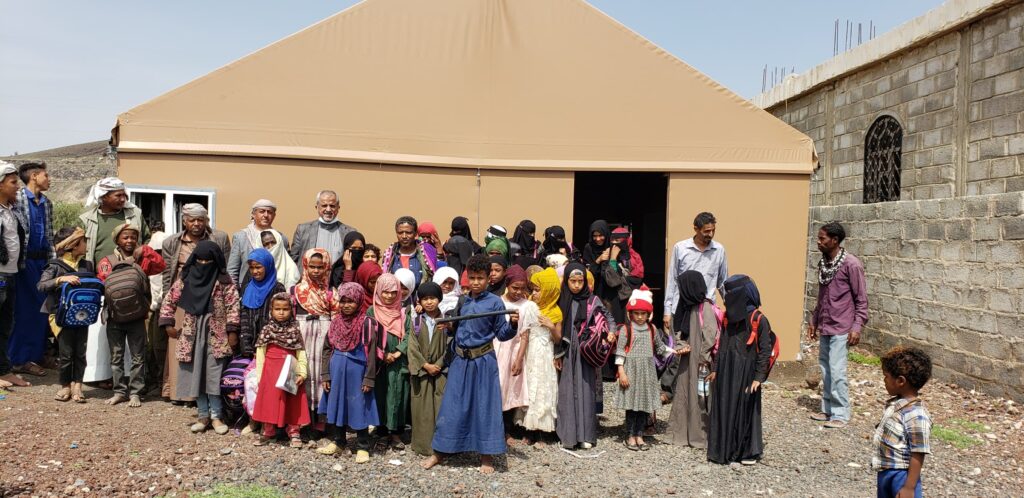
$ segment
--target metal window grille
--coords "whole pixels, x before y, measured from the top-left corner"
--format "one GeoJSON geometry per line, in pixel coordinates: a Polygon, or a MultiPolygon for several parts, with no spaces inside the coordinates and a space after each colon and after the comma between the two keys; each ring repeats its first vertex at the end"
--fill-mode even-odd
{"type": "Polygon", "coordinates": [[[901,163],[902,142],[903,134],[902,127],[896,119],[890,116],[880,116],[869,129],[865,140],[863,202],[868,203],[898,201],[900,197],[901,163]]]}

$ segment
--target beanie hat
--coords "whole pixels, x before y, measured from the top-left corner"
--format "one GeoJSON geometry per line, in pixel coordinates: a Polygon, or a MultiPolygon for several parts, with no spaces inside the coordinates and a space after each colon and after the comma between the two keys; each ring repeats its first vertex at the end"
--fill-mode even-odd
{"type": "Polygon", "coordinates": [[[633,290],[630,298],[626,307],[626,311],[645,311],[653,314],[653,295],[649,288],[645,285],[642,285],[640,289],[633,290]]]}

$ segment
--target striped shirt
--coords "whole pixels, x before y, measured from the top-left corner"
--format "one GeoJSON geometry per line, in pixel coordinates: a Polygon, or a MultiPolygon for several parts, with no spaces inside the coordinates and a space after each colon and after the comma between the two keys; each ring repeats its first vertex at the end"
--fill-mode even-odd
{"type": "Polygon", "coordinates": [[[929,413],[919,398],[911,399],[893,398],[888,401],[880,423],[876,427],[873,440],[875,451],[872,461],[872,467],[876,470],[909,469],[912,453],[930,454],[930,443],[931,419],[929,413]]]}

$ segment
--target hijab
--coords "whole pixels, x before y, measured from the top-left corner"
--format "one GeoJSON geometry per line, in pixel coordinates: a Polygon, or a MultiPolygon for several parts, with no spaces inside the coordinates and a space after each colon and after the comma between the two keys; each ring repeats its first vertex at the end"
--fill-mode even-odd
{"type": "Polygon", "coordinates": [[[460,283],[460,277],[455,269],[446,266],[438,269],[437,273],[434,274],[432,281],[440,286],[448,279],[453,279],[455,284],[451,292],[443,295],[439,308],[444,313],[456,309],[459,298],[462,294],[460,283]]]}
{"type": "Polygon", "coordinates": [[[559,299],[559,307],[563,316],[566,317],[572,316],[572,306],[574,302],[579,304],[583,312],[579,313],[574,317],[573,324],[573,330],[578,330],[584,319],[586,302],[591,297],[591,292],[587,278],[587,271],[583,264],[576,262],[572,262],[564,267],[564,280],[563,278],[559,299]],[[579,293],[573,294],[568,287],[570,277],[578,274],[584,277],[585,284],[579,293]]]}
{"type": "Polygon", "coordinates": [[[276,269],[273,257],[270,252],[262,248],[250,251],[247,262],[256,262],[265,268],[264,280],[258,281],[253,278],[250,279],[245,288],[241,301],[242,306],[252,309],[258,309],[262,307],[273,290],[277,282],[276,269]]]}
{"type": "Polygon", "coordinates": [[[729,277],[724,284],[725,291],[726,315],[727,319],[730,324],[737,324],[746,321],[754,310],[760,308],[761,304],[759,292],[754,282],[746,275],[739,274],[729,277]]]}
{"type": "Polygon", "coordinates": [[[459,236],[465,237],[468,240],[473,241],[471,231],[468,219],[462,216],[454,217],[451,223],[451,228],[450,237],[459,236]]]}
{"type": "MultiPolygon", "coordinates": [[[[261,331],[255,345],[257,347],[263,347],[273,344],[277,345],[285,349],[295,351],[304,349],[303,338],[297,321],[293,312],[285,322],[278,322],[271,314],[271,318],[261,331]]],[[[288,293],[283,292],[273,295],[274,300],[282,299],[290,303],[290,297],[288,293]]],[[[268,278],[264,280],[275,282],[268,278]]]]}
{"type": "MultiPolygon", "coordinates": [[[[506,285],[506,279],[504,277],[498,281],[493,283],[488,283],[488,291],[499,296],[503,295],[506,285]]],[[[509,267],[508,261],[504,258],[500,256],[492,256],[489,258],[488,271],[488,276],[489,276],[492,263],[493,264],[497,264],[503,267],[506,271],[506,278],[509,267]]]]}
{"type": "Polygon", "coordinates": [[[563,227],[559,226],[551,226],[546,229],[544,233],[544,240],[542,244],[543,254],[552,254],[559,253],[561,248],[565,248],[569,253],[570,247],[566,239],[566,233],[563,227]]]}
{"type": "Polygon", "coordinates": [[[310,277],[309,268],[309,262],[313,256],[319,255],[329,269],[332,261],[327,250],[322,248],[313,248],[306,251],[302,259],[303,272],[300,282],[293,287],[296,301],[309,315],[330,316],[337,310],[337,302],[329,297],[329,271],[325,271],[319,279],[314,280],[310,277]]]}
{"type": "Polygon", "coordinates": [[[532,255],[536,247],[537,243],[535,239],[536,225],[530,220],[522,220],[515,229],[513,236],[511,241],[519,246],[520,250],[523,255],[532,255]]]}
{"type": "Polygon", "coordinates": [[[401,284],[395,275],[388,273],[384,273],[378,279],[373,296],[373,316],[389,334],[393,335],[400,340],[404,337],[404,310],[401,298],[401,284]],[[397,292],[398,296],[391,305],[384,304],[382,296],[383,292],[397,292]]]}
{"type": "Polygon", "coordinates": [[[400,268],[394,272],[394,275],[399,281],[405,289],[409,291],[408,298],[402,301],[406,305],[415,298],[417,288],[415,274],[410,270],[406,268],[400,268]]]}
{"type": "MultiPolygon", "coordinates": [[[[360,305],[352,315],[345,315],[339,312],[332,320],[329,330],[328,337],[331,346],[336,350],[344,352],[352,351],[361,341],[362,324],[365,316],[365,309],[360,305]]],[[[355,282],[344,282],[338,288],[337,293],[339,300],[344,299],[353,301],[361,304],[365,298],[366,292],[362,286],[355,282]]]]}
{"type": "Polygon", "coordinates": [[[219,276],[226,274],[226,261],[222,250],[214,241],[204,240],[198,243],[183,267],[181,273],[181,278],[183,285],[178,304],[184,311],[195,316],[205,315],[211,311],[211,301],[214,288],[219,276]],[[210,261],[206,264],[198,264],[199,259],[210,261]]]}
{"type": "MultiPolygon", "coordinates": [[[[273,235],[275,239],[275,244],[272,248],[268,250],[273,259],[273,266],[276,270],[276,279],[287,289],[299,282],[300,278],[297,265],[288,253],[281,235],[277,230],[269,230],[273,235]]],[[[262,248],[262,244],[253,247],[262,248]]]]}
{"type": "Polygon", "coordinates": [[[688,270],[679,275],[676,279],[679,292],[679,299],[673,315],[673,327],[685,341],[690,336],[690,320],[693,309],[706,300],[707,286],[702,274],[693,270],[688,270]]]}
{"type": "Polygon", "coordinates": [[[532,276],[544,270],[544,268],[540,266],[536,265],[532,265],[528,267],[527,266],[526,271],[527,279],[532,281],[532,276]]]}
{"type": "Polygon", "coordinates": [[[369,285],[370,280],[383,274],[383,269],[376,263],[370,264],[362,264],[356,274],[356,282],[363,287],[364,291],[363,301],[360,310],[364,313],[367,308],[373,304],[373,292],[369,285]]]}
{"type": "Polygon", "coordinates": [[[563,312],[559,306],[560,296],[560,289],[561,283],[556,271],[550,268],[536,273],[531,277],[531,283],[539,288],[539,295],[536,302],[539,309],[542,315],[548,317],[553,323],[560,323],[563,319],[563,312]]]}
{"type": "Polygon", "coordinates": [[[513,265],[507,268],[504,281],[506,287],[517,282],[527,283],[529,281],[525,270],[521,267],[517,265],[513,265]]]}
{"type": "Polygon", "coordinates": [[[593,264],[603,251],[610,247],[610,228],[607,222],[603,220],[597,220],[591,224],[587,233],[589,242],[585,245],[583,253],[583,260],[589,264],[593,264]],[[594,241],[593,232],[598,232],[604,235],[604,240],[603,244],[599,245],[594,241]]]}
{"type": "MultiPolygon", "coordinates": [[[[343,250],[349,250],[352,264],[351,272],[357,272],[363,261],[363,257],[365,252],[366,242],[364,237],[360,232],[353,231],[347,233],[343,239],[343,250]],[[362,242],[363,249],[349,249],[356,240],[362,242]]],[[[330,283],[331,287],[337,287],[344,281],[345,271],[345,267],[344,258],[342,257],[333,263],[331,268],[330,283]]]]}
{"type": "Polygon", "coordinates": [[[482,253],[490,258],[490,251],[498,251],[504,260],[503,264],[506,268],[509,264],[509,253],[510,247],[508,241],[503,238],[494,238],[488,242],[482,253]]]}

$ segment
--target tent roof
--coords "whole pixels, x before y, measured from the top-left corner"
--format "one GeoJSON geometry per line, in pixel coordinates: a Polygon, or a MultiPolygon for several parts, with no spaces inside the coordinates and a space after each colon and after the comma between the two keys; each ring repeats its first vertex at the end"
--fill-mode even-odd
{"type": "Polygon", "coordinates": [[[120,115],[113,135],[120,151],[275,157],[480,168],[570,170],[720,171],[810,174],[816,162],[813,141],[581,0],[367,0],[120,115]]]}

